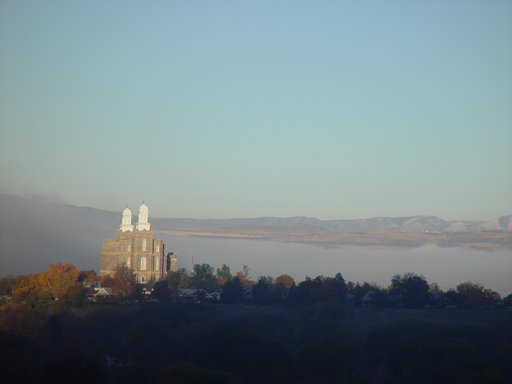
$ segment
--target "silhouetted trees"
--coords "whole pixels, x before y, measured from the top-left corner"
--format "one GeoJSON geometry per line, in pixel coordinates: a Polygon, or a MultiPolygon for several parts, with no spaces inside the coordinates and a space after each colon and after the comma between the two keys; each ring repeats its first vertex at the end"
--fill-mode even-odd
{"type": "Polygon", "coordinates": [[[462,283],[458,284],[456,288],[457,292],[464,297],[464,306],[470,307],[485,306],[490,306],[495,304],[501,300],[501,295],[498,293],[490,289],[485,289],[482,285],[478,283],[473,283],[469,281],[462,283]]]}
{"type": "Polygon", "coordinates": [[[404,295],[403,305],[407,307],[412,307],[424,305],[429,302],[427,294],[429,291],[429,286],[425,277],[411,272],[409,272],[402,275],[397,274],[392,277],[391,284],[389,291],[396,295],[404,295]]]}
{"type": "MultiPolygon", "coordinates": [[[[393,276],[388,290],[374,283],[346,283],[342,276],[307,278],[296,286],[290,276],[261,276],[252,287],[252,304],[268,306],[284,302],[290,308],[253,308],[230,306],[202,306],[169,302],[170,294],[180,287],[210,289],[218,288],[219,275],[225,278],[221,299],[222,304],[238,304],[244,301],[240,277],[228,278],[229,268],[225,265],[216,271],[208,264],[197,264],[190,276],[184,269],[169,273],[166,279],[153,285],[153,297],[160,302],[146,301],[131,293],[136,285],[133,271],[121,265],[112,278],[96,278],[111,285],[121,297],[122,304],[87,301],[79,281],[94,278],[93,271],[78,272],[72,265],[50,265],[47,271],[38,274],[0,278],[0,288],[5,295],[12,294],[15,299],[5,298],[0,301],[0,368],[3,382],[60,383],[74,382],[117,383],[143,382],[260,383],[340,382],[367,383],[505,383],[512,379],[512,333],[506,311],[468,310],[478,306],[491,306],[500,300],[499,294],[477,283],[463,282],[444,293],[436,286],[429,286],[424,276],[411,273],[393,276]],[[347,293],[360,300],[368,291],[373,291],[372,306],[403,304],[408,307],[422,306],[436,293],[442,293],[447,303],[466,307],[459,310],[388,310],[377,314],[362,310],[352,311],[345,306],[347,293]],[[473,315],[500,314],[496,327],[464,324],[466,317],[473,315]],[[439,314],[439,322],[407,318],[391,321],[391,317],[402,314],[415,316],[439,314]],[[453,313],[463,315],[456,321],[449,317],[453,313]],[[355,315],[362,325],[350,320],[355,315]],[[126,296],[140,300],[126,302],[126,296]]],[[[245,266],[237,275],[250,282],[249,269],[245,266]]]]}
{"type": "Polygon", "coordinates": [[[368,292],[372,291],[376,293],[387,292],[383,290],[383,288],[374,282],[364,282],[361,286],[360,282],[354,283],[350,281],[347,284],[347,292],[354,296],[353,300],[355,306],[361,306],[362,304],[361,300],[368,292]]]}
{"type": "Polygon", "coordinates": [[[224,284],[223,289],[221,296],[221,303],[226,304],[236,304],[241,303],[243,299],[242,294],[241,283],[240,278],[236,277],[229,281],[229,280],[224,284]]]}
{"type": "Polygon", "coordinates": [[[296,289],[290,289],[287,300],[288,305],[307,305],[311,306],[319,302],[326,301],[344,302],[347,287],[342,275],[339,273],[333,278],[318,276],[314,279],[306,278],[307,279],[299,284],[296,289]]]}
{"type": "MultiPolygon", "coordinates": [[[[314,279],[307,279],[305,300],[290,308],[253,308],[229,306],[214,307],[167,302],[141,302],[119,305],[92,303],[98,307],[52,315],[49,309],[56,304],[33,305],[28,301],[5,304],[0,311],[0,327],[5,333],[0,332],[0,368],[3,382],[62,383],[68,382],[127,383],[151,382],[160,383],[190,382],[213,383],[372,383],[505,383],[512,378],[512,336],[506,311],[430,310],[428,314],[440,314],[439,319],[445,323],[408,318],[392,322],[390,317],[401,314],[417,316],[428,311],[391,310],[376,314],[362,310],[348,311],[341,301],[344,293],[364,286],[377,292],[372,284],[346,284],[340,275],[332,278],[320,276],[314,279]],[[503,325],[495,328],[464,324],[452,325],[461,321],[443,317],[450,313],[458,313],[463,320],[470,314],[502,314],[503,325]]],[[[242,297],[240,280],[236,278],[227,282],[221,299],[227,303],[239,303],[242,297]]],[[[262,287],[262,297],[267,298],[281,286],[268,277],[260,277],[252,293],[258,298],[258,287],[262,287]]],[[[302,283],[290,287],[290,295],[296,295],[302,283]]],[[[154,285],[165,293],[167,280],[154,285]]]]}
{"type": "Polygon", "coordinates": [[[169,288],[169,284],[167,280],[163,280],[156,282],[153,288],[152,297],[157,300],[163,301],[167,301],[170,299],[171,291],[169,288]]]}
{"type": "Polygon", "coordinates": [[[253,285],[252,292],[252,303],[260,305],[268,305],[277,304],[282,302],[282,296],[284,287],[280,285],[276,284],[272,278],[268,276],[261,276],[258,281],[257,284],[253,285]]]}

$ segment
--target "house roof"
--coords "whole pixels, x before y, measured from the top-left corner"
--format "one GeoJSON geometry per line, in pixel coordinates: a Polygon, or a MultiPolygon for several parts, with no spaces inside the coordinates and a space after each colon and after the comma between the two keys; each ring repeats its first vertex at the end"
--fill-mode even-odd
{"type": "Polygon", "coordinates": [[[189,295],[197,295],[199,290],[198,289],[188,288],[186,289],[178,289],[176,295],[180,296],[189,295]]]}
{"type": "Polygon", "coordinates": [[[178,289],[175,295],[173,296],[197,296],[199,293],[204,292],[205,296],[204,297],[208,299],[210,299],[214,297],[208,293],[203,289],[200,289],[188,288],[186,289],[178,289]]]}
{"type": "Polygon", "coordinates": [[[105,288],[99,288],[97,292],[93,295],[96,296],[108,296],[113,295],[113,293],[112,288],[107,287],[105,288]]]}
{"type": "Polygon", "coordinates": [[[430,293],[427,293],[428,298],[432,300],[439,300],[443,298],[443,295],[441,294],[435,294],[428,292],[430,293]]]}
{"type": "Polygon", "coordinates": [[[145,290],[149,291],[153,289],[155,284],[152,284],[148,283],[146,284],[137,284],[137,288],[142,291],[142,290],[147,289],[145,290]]]}
{"type": "Polygon", "coordinates": [[[98,281],[94,282],[82,282],[82,288],[90,288],[91,286],[91,285],[95,288],[101,288],[101,283],[98,281]]]}
{"type": "Polygon", "coordinates": [[[368,291],[361,300],[362,301],[372,301],[372,297],[375,293],[375,291],[368,291]]]}

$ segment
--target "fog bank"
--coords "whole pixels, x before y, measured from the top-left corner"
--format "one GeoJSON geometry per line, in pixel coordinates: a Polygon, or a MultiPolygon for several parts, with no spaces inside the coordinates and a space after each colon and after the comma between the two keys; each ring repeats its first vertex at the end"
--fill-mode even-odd
{"type": "Polygon", "coordinates": [[[339,271],[344,278],[355,282],[372,281],[384,286],[388,286],[392,276],[397,273],[413,272],[424,275],[429,283],[437,282],[444,291],[455,286],[459,283],[466,281],[477,282],[504,295],[512,294],[512,252],[508,251],[487,252],[463,248],[440,248],[434,245],[430,245],[408,250],[374,250],[358,248],[328,249],[295,243],[262,242],[247,240],[220,240],[163,236],[168,250],[178,252],[178,267],[183,267],[190,271],[193,256],[195,263],[207,263],[217,268],[226,263],[233,273],[240,270],[244,264],[249,266],[251,275],[254,279],[261,275],[268,275],[276,277],[282,274],[289,274],[298,282],[303,281],[306,275],[313,277],[323,275],[332,277],[339,271]]]}
{"type": "MultiPolygon", "coordinates": [[[[303,281],[306,275],[314,278],[318,275],[333,276],[339,271],[347,281],[373,281],[387,287],[393,274],[411,271],[425,276],[429,282],[436,282],[445,290],[464,281],[478,282],[505,295],[512,293],[512,251],[480,251],[462,248],[439,248],[433,245],[407,250],[373,250],[361,248],[328,249],[295,243],[264,242],[248,240],[207,239],[166,236],[157,233],[156,238],[163,238],[168,250],[178,252],[178,265],[190,271],[192,258],[197,263],[208,263],[216,268],[226,264],[235,272],[242,269],[244,264],[249,266],[251,274],[254,279],[261,275],[277,276],[288,273],[298,282],[303,281]]],[[[121,219],[120,214],[89,208],[80,208],[67,205],[42,203],[9,195],[0,195],[0,276],[11,274],[39,273],[46,270],[49,264],[62,263],[72,263],[82,270],[100,270],[102,243],[109,238],[114,238],[121,219]]]]}

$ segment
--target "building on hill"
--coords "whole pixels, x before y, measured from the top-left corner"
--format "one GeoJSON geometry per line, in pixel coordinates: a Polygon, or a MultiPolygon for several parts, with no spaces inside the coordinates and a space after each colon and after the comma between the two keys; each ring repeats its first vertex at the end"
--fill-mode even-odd
{"type": "Polygon", "coordinates": [[[147,206],[143,203],[139,208],[139,219],[135,226],[131,224],[132,218],[132,211],[127,207],[122,213],[122,222],[117,232],[116,239],[108,239],[104,242],[101,257],[101,265],[100,276],[104,276],[109,275],[113,276],[118,265],[126,265],[134,271],[138,283],[146,283],[159,281],[165,278],[169,270],[176,271],[177,267],[177,254],[172,252],[166,254],[165,245],[161,239],[153,239],[153,231],[148,220],[149,211],[147,206]]]}

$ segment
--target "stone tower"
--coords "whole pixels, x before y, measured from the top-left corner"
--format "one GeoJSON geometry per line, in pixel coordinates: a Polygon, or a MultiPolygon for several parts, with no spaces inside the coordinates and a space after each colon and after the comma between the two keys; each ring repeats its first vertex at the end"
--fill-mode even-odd
{"type": "Polygon", "coordinates": [[[148,221],[149,215],[148,207],[143,203],[138,209],[139,217],[135,227],[131,224],[132,216],[131,210],[127,207],[122,213],[122,221],[117,233],[116,239],[108,239],[104,242],[101,257],[101,265],[100,276],[114,275],[116,267],[124,264],[133,270],[136,276],[138,283],[146,283],[159,281],[165,278],[169,270],[173,271],[177,271],[177,254],[172,252],[166,254],[164,240],[157,239],[153,239],[153,231],[148,221]]]}

